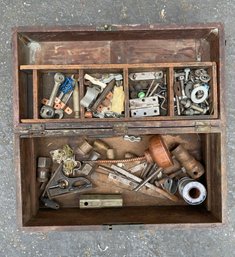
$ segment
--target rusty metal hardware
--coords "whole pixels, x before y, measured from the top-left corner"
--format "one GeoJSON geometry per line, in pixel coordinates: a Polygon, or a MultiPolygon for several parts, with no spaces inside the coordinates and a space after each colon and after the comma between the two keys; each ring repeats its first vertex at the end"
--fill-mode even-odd
{"type": "Polygon", "coordinates": [[[84,77],[85,80],[89,80],[93,85],[95,85],[99,86],[101,91],[103,91],[104,88],[105,90],[106,85],[107,87],[106,83],[103,82],[98,79],[93,77],[88,74],[85,74],[84,77]]]}
{"type": "Polygon", "coordinates": [[[90,107],[90,110],[94,112],[95,110],[96,112],[97,108],[106,97],[108,93],[112,91],[115,85],[115,79],[113,79],[105,88],[100,95],[96,100],[94,104],[90,107]]]}
{"type": "Polygon", "coordinates": [[[75,152],[75,153],[79,153],[85,155],[89,154],[93,149],[93,147],[85,140],[84,140],[76,147],[75,152]]]}
{"type": "Polygon", "coordinates": [[[130,168],[129,170],[131,173],[135,173],[143,171],[146,167],[147,166],[147,162],[144,162],[140,163],[130,168]]]}
{"type": "Polygon", "coordinates": [[[60,205],[55,201],[51,199],[49,199],[46,197],[41,197],[40,199],[44,205],[46,207],[57,210],[60,208],[60,205]]]}
{"type": "Polygon", "coordinates": [[[187,97],[184,90],[184,83],[185,77],[183,76],[179,76],[178,79],[180,82],[181,88],[181,92],[182,98],[187,98],[187,97]]]}
{"type": "Polygon", "coordinates": [[[74,156],[74,152],[73,151],[70,147],[69,145],[64,145],[63,148],[59,149],[58,149],[51,151],[50,152],[53,162],[62,163],[60,162],[67,160],[65,159],[72,158],[74,156]]]}
{"type": "Polygon", "coordinates": [[[89,108],[98,96],[100,94],[101,90],[98,86],[95,86],[91,87],[87,87],[86,93],[84,97],[81,99],[80,104],[84,107],[89,108]]]}
{"type": "Polygon", "coordinates": [[[47,103],[47,105],[43,105],[40,111],[40,115],[42,118],[49,119],[54,117],[54,114],[55,112],[53,107],[56,96],[60,86],[64,81],[65,80],[65,76],[64,75],[60,73],[56,73],[54,77],[54,79],[55,83],[49,99],[47,103]]]}
{"type": "MultiPolygon", "coordinates": [[[[141,183],[143,180],[140,178],[121,168],[115,165],[112,165],[111,168],[112,169],[121,174],[135,181],[136,182],[141,183]]],[[[173,201],[178,201],[178,198],[159,188],[158,188],[152,184],[148,183],[146,183],[145,186],[159,193],[159,195],[163,196],[173,201]]]]}
{"type": "Polygon", "coordinates": [[[169,167],[173,165],[173,161],[171,157],[171,155],[164,141],[160,135],[156,135],[152,137],[151,137],[149,141],[149,146],[148,150],[145,151],[145,155],[147,162],[152,163],[152,162],[156,163],[159,167],[165,168],[169,167]]]}
{"type": "Polygon", "coordinates": [[[191,93],[191,98],[192,102],[199,104],[200,103],[204,102],[208,97],[208,90],[207,88],[203,86],[199,86],[199,87],[194,88],[191,93]],[[203,92],[202,96],[200,97],[197,96],[198,92],[203,92]]]}
{"type": "Polygon", "coordinates": [[[115,194],[109,195],[89,194],[91,195],[81,195],[79,201],[79,207],[83,209],[95,208],[99,208],[122,207],[123,205],[123,200],[122,195],[115,194]]]}
{"type": "Polygon", "coordinates": [[[191,71],[189,68],[185,68],[184,70],[185,76],[185,81],[187,82],[189,78],[189,75],[191,71]]]}
{"type": "Polygon", "coordinates": [[[204,114],[208,111],[208,107],[204,108],[202,108],[194,104],[192,104],[192,102],[188,99],[186,100],[181,100],[180,102],[185,108],[189,108],[194,110],[202,114],[204,114]]]}
{"type": "Polygon", "coordinates": [[[129,101],[130,103],[131,116],[137,117],[152,116],[156,116],[160,115],[159,100],[158,96],[154,96],[152,97],[146,97],[138,99],[132,99],[129,101]]]}
{"type": "Polygon", "coordinates": [[[94,161],[99,159],[101,155],[101,154],[96,151],[92,150],[89,155],[89,160],[94,161]]]}
{"type": "Polygon", "coordinates": [[[153,167],[151,170],[157,169],[153,172],[153,173],[140,183],[134,190],[134,191],[138,191],[152,179],[164,169],[160,167],[161,168],[156,169],[157,165],[155,163],[153,167]]]}
{"type": "Polygon", "coordinates": [[[73,173],[74,168],[77,166],[77,161],[75,161],[75,157],[74,156],[70,158],[67,158],[67,159],[63,161],[63,172],[67,177],[68,175],[68,177],[72,175],[73,173]]]}
{"type": "Polygon", "coordinates": [[[156,71],[154,72],[143,72],[131,73],[129,74],[129,78],[134,81],[143,80],[155,80],[162,79],[163,77],[163,71],[156,71]]]}
{"type": "MultiPolygon", "coordinates": [[[[204,115],[208,114],[210,108],[207,100],[209,96],[210,85],[207,83],[212,79],[205,69],[199,69],[193,70],[189,68],[185,68],[182,72],[174,73],[175,78],[174,87],[175,100],[176,104],[176,109],[177,115],[193,115],[200,114],[204,115]],[[180,87],[178,84],[180,81],[180,87]]],[[[211,109],[210,113],[214,111],[211,109]]]]}
{"type": "Polygon", "coordinates": [[[199,182],[194,180],[187,177],[185,177],[179,180],[178,189],[179,193],[185,201],[186,202],[191,205],[198,205],[200,204],[206,199],[207,193],[206,189],[203,184],[199,182]]]}
{"type": "Polygon", "coordinates": [[[141,137],[137,136],[132,136],[134,135],[128,136],[130,135],[126,135],[122,138],[126,141],[135,142],[140,142],[141,141],[141,137]]]}
{"type": "Polygon", "coordinates": [[[107,150],[107,158],[111,160],[115,159],[115,150],[110,148],[110,149],[107,150]]]}
{"type": "Polygon", "coordinates": [[[99,151],[104,152],[106,153],[109,148],[110,148],[108,144],[103,141],[99,139],[96,139],[93,143],[94,150],[98,151],[99,153],[99,151]]]}
{"type": "Polygon", "coordinates": [[[37,181],[41,183],[47,182],[49,180],[50,174],[51,159],[47,157],[40,157],[38,158],[37,171],[37,181]]]}
{"type": "Polygon", "coordinates": [[[162,185],[162,188],[166,190],[168,192],[172,194],[175,194],[177,191],[178,185],[178,181],[177,179],[173,179],[168,177],[169,178],[166,178],[162,185]]]}
{"type": "Polygon", "coordinates": [[[63,163],[61,163],[58,168],[53,175],[47,185],[45,190],[49,199],[51,199],[62,195],[75,193],[82,192],[88,190],[92,188],[92,184],[88,179],[84,177],[70,178],[64,175],[63,172],[63,163]]]}
{"type": "Polygon", "coordinates": [[[172,152],[172,153],[180,163],[186,170],[187,174],[192,178],[196,179],[202,176],[205,172],[205,170],[201,163],[196,160],[181,144],[175,148],[172,152]]]}
{"type": "Polygon", "coordinates": [[[88,163],[85,163],[82,167],[79,168],[75,168],[73,171],[73,176],[75,177],[80,176],[82,175],[87,176],[92,172],[93,168],[93,166],[88,163]]]}
{"type": "Polygon", "coordinates": [[[74,118],[79,118],[79,109],[80,111],[79,104],[79,91],[78,82],[79,81],[75,80],[75,83],[73,95],[73,104],[74,114],[74,118]]]}

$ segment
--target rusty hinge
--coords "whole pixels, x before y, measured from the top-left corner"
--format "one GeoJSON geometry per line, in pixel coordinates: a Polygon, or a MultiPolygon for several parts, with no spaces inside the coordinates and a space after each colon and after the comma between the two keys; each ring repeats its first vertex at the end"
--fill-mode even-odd
{"type": "Polygon", "coordinates": [[[114,26],[107,24],[104,25],[96,27],[96,31],[115,31],[116,29],[114,26]]]}
{"type": "Polygon", "coordinates": [[[212,125],[210,123],[206,122],[195,122],[195,131],[198,132],[211,132],[212,128],[212,125]]]}
{"type": "Polygon", "coordinates": [[[126,123],[123,123],[119,124],[114,124],[113,127],[113,132],[116,134],[124,135],[128,134],[128,127],[124,124],[126,123]]]}
{"type": "Polygon", "coordinates": [[[28,129],[28,134],[40,135],[44,135],[45,133],[45,124],[31,124],[29,130],[28,129]]]}

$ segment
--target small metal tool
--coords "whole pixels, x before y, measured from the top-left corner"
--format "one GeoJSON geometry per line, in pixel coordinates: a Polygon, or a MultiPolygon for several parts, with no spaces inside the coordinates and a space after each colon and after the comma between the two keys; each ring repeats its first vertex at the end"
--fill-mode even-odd
{"type": "Polygon", "coordinates": [[[55,111],[53,107],[56,96],[60,86],[64,81],[65,80],[65,76],[64,75],[60,73],[56,73],[54,77],[54,79],[55,83],[49,99],[47,103],[47,105],[43,105],[40,111],[40,115],[42,118],[49,119],[54,117],[54,115],[55,111]]]}
{"type": "Polygon", "coordinates": [[[82,192],[85,190],[91,189],[92,188],[92,184],[86,177],[69,178],[63,174],[63,163],[61,163],[51,178],[46,187],[45,190],[49,199],[55,198],[55,197],[67,194],[82,192]]]}
{"type": "MultiPolygon", "coordinates": [[[[159,167],[159,168],[144,180],[138,185],[139,186],[135,188],[134,191],[138,191],[145,185],[153,178],[159,173],[164,170],[162,169],[164,168],[159,167]]],[[[156,167],[157,166],[153,167],[156,168],[156,167]]]]}
{"type": "Polygon", "coordinates": [[[111,195],[94,195],[90,194],[92,195],[81,195],[79,201],[79,207],[83,209],[95,208],[99,208],[122,207],[123,205],[123,200],[122,195],[115,195],[117,194],[111,195]]]}

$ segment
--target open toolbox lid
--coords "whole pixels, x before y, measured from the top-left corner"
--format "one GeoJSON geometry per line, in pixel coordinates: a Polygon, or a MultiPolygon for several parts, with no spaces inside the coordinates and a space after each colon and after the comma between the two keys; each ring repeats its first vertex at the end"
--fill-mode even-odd
{"type": "Polygon", "coordinates": [[[224,110],[224,37],[223,26],[218,23],[211,24],[201,24],[182,26],[171,25],[167,26],[157,25],[144,26],[138,25],[133,26],[69,27],[50,27],[46,28],[32,27],[20,27],[13,30],[13,44],[14,88],[13,92],[14,100],[14,125],[16,133],[35,133],[50,130],[70,130],[96,129],[111,130],[118,133],[133,131],[138,128],[191,127],[205,132],[213,130],[213,127],[223,126],[225,117],[224,110]],[[92,69],[123,70],[124,93],[126,97],[125,106],[125,117],[118,119],[99,119],[87,120],[84,116],[84,108],[80,108],[80,119],[69,118],[58,120],[41,120],[39,114],[41,102],[42,87],[47,87],[40,78],[42,74],[60,71],[77,71],[81,87],[80,92],[80,99],[85,94],[83,77],[85,72],[92,69]],[[174,107],[174,93],[173,89],[174,77],[174,68],[191,67],[212,67],[211,74],[213,78],[213,107],[214,113],[210,115],[181,116],[175,116],[174,107]],[[167,70],[168,78],[168,112],[166,116],[135,118],[130,117],[128,76],[130,71],[140,70],[141,68],[145,69],[162,68],[167,70]]]}

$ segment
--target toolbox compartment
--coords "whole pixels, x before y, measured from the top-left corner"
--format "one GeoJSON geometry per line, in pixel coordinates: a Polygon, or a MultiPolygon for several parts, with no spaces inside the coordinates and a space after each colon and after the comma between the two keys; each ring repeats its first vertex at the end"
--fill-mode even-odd
{"type": "MultiPolygon", "coordinates": [[[[14,86],[13,93],[14,101],[15,159],[18,194],[18,217],[20,226],[25,229],[36,230],[75,230],[114,229],[136,228],[166,226],[213,226],[224,223],[226,219],[226,170],[225,131],[226,125],[224,105],[225,86],[224,81],[224,34],[222,24],[201,24],[182,26],[175,25],[123,26],[83,27],[76,26],[39,28],[35,27],[21,27],[14,29],[12,43],[13,48],[14,86]],[[201,179],[207,190],[207,200],[199,206],[190,206],[181,199],[175,203],[167,199],[151,197],[116,187],[111,184],[93,180],[95,187],[88,193],[122,193],[124,204],[122,208],[88,209],[79,209],[79,194],[70,197],[61,197],[59,201],[61,205],[60,210],[53,210],[43,207],[39,200],[39,185],[36,179],[37,160],[38,156],[49,156],[49,151],[60,147],[64,144],[75,146],[82,137],[92,141],[95,137],[117,147],[117,158],[122,157],[124,151],[132,148],[139,157],[144,154],[149,136],[161,134],[168,145],[172,139],[183,144],[204,166],[206,171],[201,179]],[[120,73],[123,77],[123,88],[125,96],[123,118],[87,118],[85,108],[80,105],[79,118],[66,114],[63,119],[41,119],[40,112],[43,97],[48,99],[54,85],[54,75],[57,71],[79,79],[79,102],[86,93],[87,87],[84,80],[84,74],[120,73]],[[174,100],[174,73],[180,71],[186,67],[193,69],[205,68],[211,78],[209,99],[210,111],[205,115],[177,115],[174,100]],[[129,77],[131,72],[163,71],[166,75],[166,112],[158,116],[134,117],[131,113],[130,103],[132,82],[129,77]],[[143,140],[137,143],[123,141],[123,135],[141,136],[143,140]]],[[[68,104],[73,109],[73,103],[71,98],[68,104]]]]}
{"type": "MultiPolygon", "coordinates": [[[[224,171],[223,166],[224,161],[221,157],[221,141],[223,137],[220,132],[206,133],[185,133],[181,134],[180,129],[176,129],[174,134],[163,134],[162,136],[170,150],[177,144],[182,143],[204,166],[206,170],[205,174],[200,180],[206,185],[207,191],[207,199],[201,206],[188,206],[181,198],[176,202],[163,198],[156,198],[140,193],[133,192],[119,187],[110,181],[101,181],[98,175],[90,175],[94,188],[82,194],[90,194],[94,193],[101,194],[110,193],[117,194],[122,194],[124,204],[122,208],[116,208],[84,210],[78,208],[79,198],[79,194],[74,194],[74,196],[64,196],[57,199],[61,206],[60,210],[51,210],[42,206],[39,202],[39,184],[36,180],[36,174],[37,158],[40,156],[50,156],[50,151],[58,148],[65,144],[69,144],[72,148],[76,147],[81,140],[81,136],[43,137],[24,138],[18,139],[18,144],[21,154],[21,161],[19,167],[19,181],[21,189],[22,221],[23,227],[40,227],[44,226],[48,227],[59,226],[79,226],[88,229],[90,225],[97,225],[102,226],[106,224],[112,225],[131,224],[144,224],[148,225],[161,224],[175,224],[222,223],[222,179],[224,171]]],[[[141,156],[148,146],[148,140],[151,135],[142,135],[142,141],[137,143],[128,142],[123,140],[122,136],[110,137],[102,137],[102,140],[107,143],[112,147],[119,145],[116,157],[122,160],[124,152],[129,151],[141,156]]],[[[87,135],[90,143],[100,137],[97,135],[87,135]]],[[[54,169],[59,165],[53,165],[54,169]]]]}

